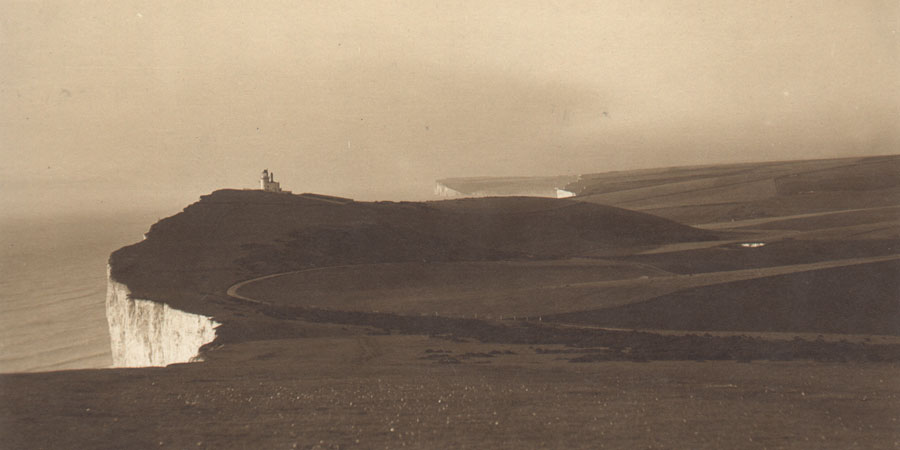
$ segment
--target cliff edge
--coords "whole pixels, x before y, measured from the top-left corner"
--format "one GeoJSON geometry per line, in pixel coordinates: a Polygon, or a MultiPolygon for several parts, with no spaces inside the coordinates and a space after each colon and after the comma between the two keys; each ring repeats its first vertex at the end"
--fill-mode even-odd
{"type": "Polygon", "coordinates": [[[288,195],[257,191],[220,190],[203,197],[180,213],[154,224],[142,242],[117,250],[110,256],[107,310],[114,363],[117,367],[156,366],[195,360],[201,347],[215,340],[220,324],[227,338],[250,339],[266,336],[285,325],[259,313],[257,306],[226,295],[226,288],[240,281],[271,274],[323,267],[385,263],[532,260],[542,260],[616,253],[618,249],[714,239],[717,234],[648,215],[611,207],[568,200],[523,197],[468,199],[424,203],[364,202],[312,194],[288,195]]]}
{"type": "Polygon", "coordinates": [[[106,313],[110,332],[113,367],[133,367],[164,366],[176,363],[192,362],[203,359],[198,355],[202,346],[213,341],[216,336],[215,330],[220,324],[206,316],[182,311],[156,301],[134,298],[127,286],[108,276],[108,285],[106,301],[106,313]]]}

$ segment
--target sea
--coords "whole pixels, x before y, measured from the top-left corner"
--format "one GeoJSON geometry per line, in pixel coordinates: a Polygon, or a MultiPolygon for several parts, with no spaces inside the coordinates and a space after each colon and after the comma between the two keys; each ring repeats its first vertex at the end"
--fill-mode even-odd
{"type": "Polygon", "coordinates": [[[111,365],[110,341],[105,313],[106,275],[109,254],[120,247],[141,241],[143,235],[158,218],[155,213],[130,213],[128,214],[26,218],[0,218],[0,373],[106,368],[111,365]]]}

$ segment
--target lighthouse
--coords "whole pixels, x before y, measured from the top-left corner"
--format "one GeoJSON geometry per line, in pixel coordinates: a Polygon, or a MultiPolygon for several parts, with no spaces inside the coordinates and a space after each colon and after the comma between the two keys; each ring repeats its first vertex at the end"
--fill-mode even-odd
{"type": "Polygon", "coordinates": [[[280,183],[274,181],[274,172],[270,173],[267,169],[264,169],[260,177],[260,187],[263,191],[272,192],[282,192],[280,187],[280,183]]]}

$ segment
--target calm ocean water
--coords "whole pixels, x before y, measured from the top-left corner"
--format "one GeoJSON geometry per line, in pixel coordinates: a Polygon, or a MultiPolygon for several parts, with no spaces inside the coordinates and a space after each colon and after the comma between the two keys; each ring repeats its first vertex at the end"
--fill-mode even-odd
{"type": "Polygon", "coordinates": [[[105,314],[106,266],[109,254],[120,247],[140,241],[143,234],[158,217],[150,214],[132,214],[127,216],[101,217],[75,217],[44,219],[3,220],[0,224],[0,372],[42,371],[109,367],[111,363],[108,330],[105,314]]]}

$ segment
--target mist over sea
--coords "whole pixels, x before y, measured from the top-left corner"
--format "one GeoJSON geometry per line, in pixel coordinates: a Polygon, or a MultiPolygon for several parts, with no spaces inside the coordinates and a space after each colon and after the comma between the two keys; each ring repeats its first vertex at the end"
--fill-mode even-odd
{"type": "Polygon", "coordinates": [[[73,215],[36,218],[0,218],[0,373],[110,367],[111,362],[109,337],[105,314],[106,266],[109,254],[120,247],[140,241],[144,232],[158,219],[156,213],[131,213],[124,215],[73,215]]]}

